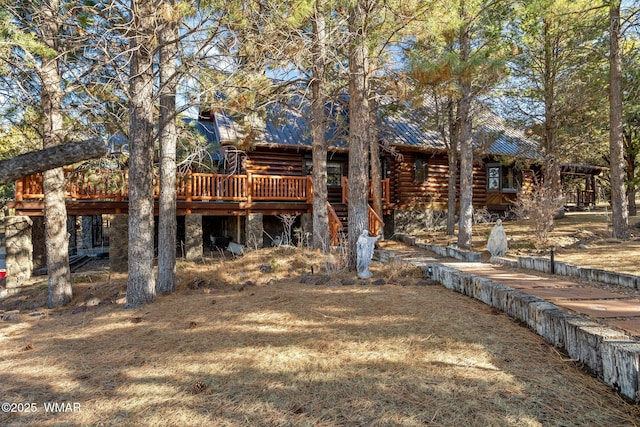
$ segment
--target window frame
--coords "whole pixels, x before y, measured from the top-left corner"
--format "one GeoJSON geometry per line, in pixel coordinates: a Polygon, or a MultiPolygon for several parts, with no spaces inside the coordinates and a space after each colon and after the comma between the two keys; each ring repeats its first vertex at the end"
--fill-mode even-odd
{"type": "Polygon", "coordinates": [[[487,181],[486,188],[488,193],[516,193],[521,189],[522,183],[522,171],[514,165],[506,166],[499,163],[487,163],[486,168],[487,181]],[[505,185],[505,180],[511,175],[511,186],[505,185]]]}
{"type": "MultiPolygon", "coordinates": [[[[327,179],[327,187],[342,187],[342,180],[344,169],[344,164],[341,162],[329,161],[326,163],[327,179]],[[330,173],[330,169],[334,169],[334,173],[330,173]],[[334,181],[337,176],[337,182],[334,181]],[[331,179],[332,176],[335,179],[331,179]]],[[[305,160],[305,173],[310,176],[312,172],[313,163],[309,160],[305,160]]]]}
{"type": "Polygon", "coordinates": [[[427,182],[429,177],[429,164],[427,159],[416,157],[413,163],[413,182],[419,184],[427,182]]]}

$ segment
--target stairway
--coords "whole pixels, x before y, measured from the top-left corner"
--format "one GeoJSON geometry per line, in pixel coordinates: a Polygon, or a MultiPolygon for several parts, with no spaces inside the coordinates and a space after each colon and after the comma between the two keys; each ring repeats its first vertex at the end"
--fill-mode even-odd
{"type": "Polygon", "coordinates": [[[347,204],[339,203],[332,203],[331,205],[333,208],[338,218],[344,227],[342,232],[347,233],[348,219],[348,206],[347,204]]]}

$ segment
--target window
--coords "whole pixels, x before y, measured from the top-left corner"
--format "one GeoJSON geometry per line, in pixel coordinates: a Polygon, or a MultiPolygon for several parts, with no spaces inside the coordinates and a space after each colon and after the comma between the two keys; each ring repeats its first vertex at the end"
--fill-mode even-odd
{"type": "Polygon", "coordinates": [[[327,186],[342,186],[342,163],[327,162],[327,186]]]}
{"type": "Polygon", "coordinates": [[[428,177],[428,163],[426,160],[416,159],[414,162],[414,182],[418,183],[422,182],[426,182],[428,177]]]}
{"type": "Polygon", "coordinates": [[[514,192],[518,190],[522,179],[522,173],[514,166],[506,166],[498,164],[489,164],[487,167],[487,191],[492,192],[514,192]]]}
{"type": "MultiPolygon", "coordinates": [[[[334,162],[327,162],[327,186],[342,186],[342,163],[334,162]]],[[[307,175],[312,175],[312,161],[306,161],[305,166],[305,170],[307,175]]]]}
{"type": "Polygon", "coordinates": [[[488,174],[487,172],[488,180],[488,191],[500,191],[500,174],[501,166],[492,166],[488,168],[488,174]]]}

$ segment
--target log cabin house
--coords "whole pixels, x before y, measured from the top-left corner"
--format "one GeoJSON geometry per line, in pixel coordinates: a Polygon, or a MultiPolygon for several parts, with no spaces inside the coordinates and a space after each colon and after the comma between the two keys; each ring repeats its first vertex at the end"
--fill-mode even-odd
{"type": "MultiPolygon", "coordinates": [[[[252,129],[252,137],[248,145],[243,124],[224,112],[203,112],[198,119],[186,122],[218,148],[211,154],[219,166],[215,174],[191,170],[178,178],[177,194],[178,232],[178,253],[190,258],[200,257],[204,250],[219,242],[235,241],[251,249],[281,242],[283,214],[296,216],[295,228],[299,229],[298,238],[311,233],[311,140],[308,122],[293,110],[287,110],[276,120],[270,120],[252,129]]],[[[426,211],[445,211],[447,206],[448,170],[446,145],[438,132],[425,128],[423,117],[405,112],[385,116],[381,121],[380,140],[385,149],[381,153],[382,177],[383,219],[370,212],[370,232],[376,235],[383,226],[386,237],[398,232],[410,232],[426,211]]],[[[476,125],[473,138],[477,152],[473,175],[473,207],[501,211],[507,210],[521,188],[530,185],[540,157],[535,144],[520,131],[510,129],[492,115],[476,125]]],[[[67,205],[71,246],[87,252],[104,250],[111,239],[110,256],[114,258],[114,247],[126,247],[126,230],[114,231],[114,227],[126,228],[128,171],[111,169],[98,171],[68,170],[67,205]]],[[[334,126],[327,131],[330,147],[327,162],[331,225],[333,236],[346,223],[347,201],[348,152],[344,133],[334,126]]],[[[41,176],[28,176],[17,182],[15,201],[10,205],[17,215],[28,216],[33,220],[35,265],[43,265],[43,253],[36,253],[41,249],[43,200],[41,176]]]]}

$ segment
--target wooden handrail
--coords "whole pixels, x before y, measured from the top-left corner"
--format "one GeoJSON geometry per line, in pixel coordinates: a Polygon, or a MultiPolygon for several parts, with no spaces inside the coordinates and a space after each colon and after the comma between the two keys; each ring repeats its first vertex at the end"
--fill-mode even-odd
{"type": "Polygon", "coordinates": [[[341,185],[342,193],[342,203],[347,205],[348,201],[348,179],[346,176],[342,176],[342,187],[341,185]]]}
{"type": "Polygon", "coordinates": [[[384,222],[380,217],[370,205],[368,205],[368,229],[369,233],[373,236],[377,236],[380,234],[380,230],[384,227],[384,222]]]}
{"type": "Polygon", "coordinates": [[[334,247],[339,244],[339,234],[344,228],[344,226],[337,215],[332,205],[328,201],[327,204],[328,214],[329,230],[331,239],[331,243],[334,247]]]}

